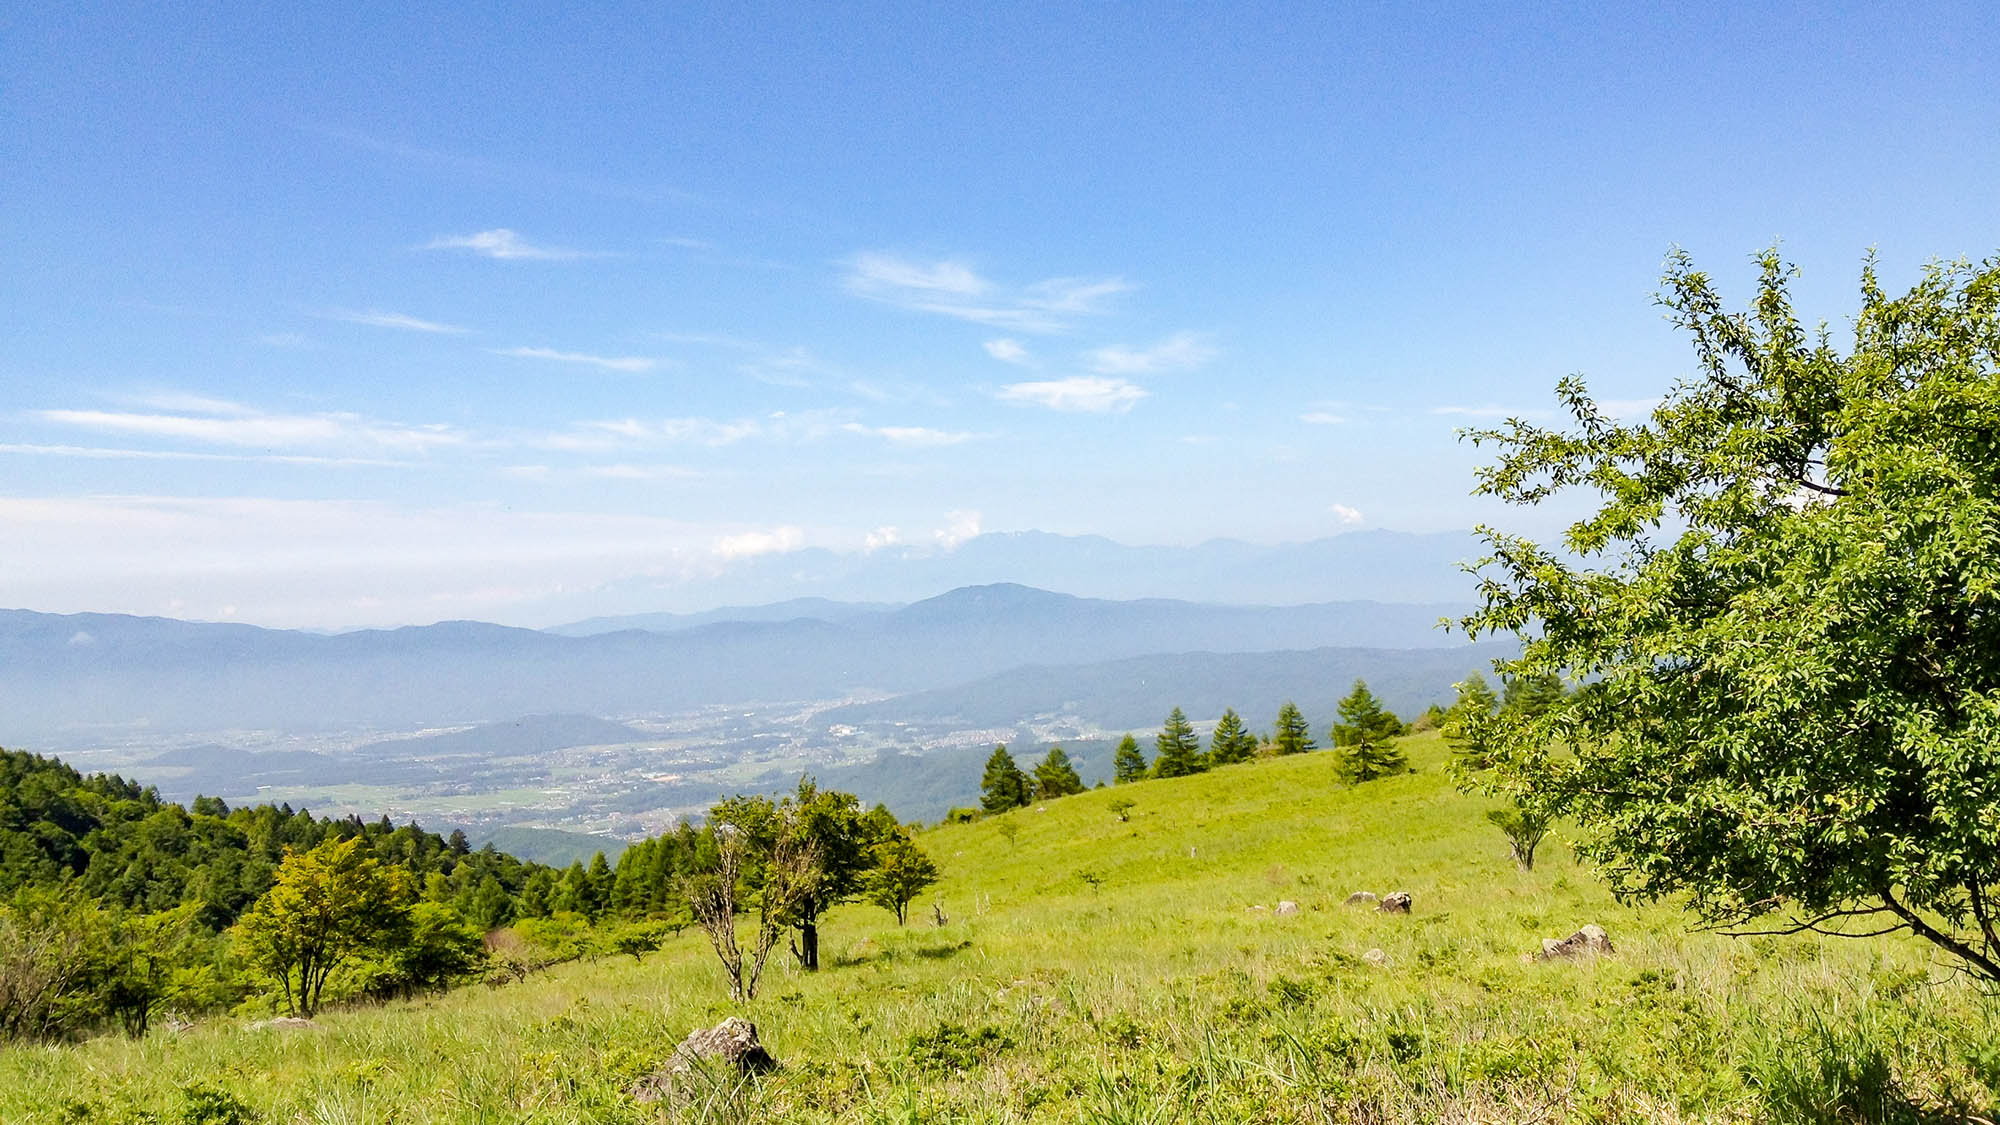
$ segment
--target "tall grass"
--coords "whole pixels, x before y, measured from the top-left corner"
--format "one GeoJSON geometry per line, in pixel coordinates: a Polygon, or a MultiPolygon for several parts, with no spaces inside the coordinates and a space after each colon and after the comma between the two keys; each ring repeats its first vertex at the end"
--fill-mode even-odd
{"type": "Polygon", "coordinates": [[[189,1082],[223,1091],[269,1122],[626,1122],[665,1120],[903,1122],[1961,1121],[1993,1114],[2000,1089],[2000,1004],[1940,969],[1916,943],[1799,938],[1738,940],[1693,931],[1671,906],[1621,907],[1552,840],[1534,873],[1518,873],[1482,802],[1450,790],[1432,737],[1409,745],[1419,773],[1344,788],[1322,754],[1233,766],[1197,777],[1119,787],[1136,805],[1122,823],[1097,791],[1009,814],[1020,828],[1012,846],[991,821],[936,829],[920,839],[947,874],[936,891],[953,921],[900,928],[879,907],[843,906],[824,927],[826,970],[814,975],[776,964],[748,1015],[786,1066],[763,1079],[700,1087],[680,1109],[640,1105],[624,1093],[689,1031],[731,1014],[717,966],[692,932],[645,959],[565,965],[515,985],[323,1016],[319,1031],[250,1031],[230,1019],[138,1041],[103,1039],[71,1048],[21,1047],[0,1055],[0,1121],[184,1120],[189,1082]],[[1593,920],[1607,927],[1619,953],[1591,963],[1525,963],[1522,955],[1593,920]],[[1348,893],[1410,890],[1417,911],[1402,918],[1342,906],[1348,893]],[[1249,909],[1295,900],[1297,915],[1249,909]]]}

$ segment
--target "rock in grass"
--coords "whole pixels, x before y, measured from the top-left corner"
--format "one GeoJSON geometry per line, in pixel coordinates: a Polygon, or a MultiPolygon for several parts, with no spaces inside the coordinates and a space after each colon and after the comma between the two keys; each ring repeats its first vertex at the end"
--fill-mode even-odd
{"type": "Polygon", "coordinates": [[[1363,906],[1376,904],[1379,900],[1374,893],[1366,891],[1357,891],[1347,897],[1344,904],[1350,906],[1359,905],[1363,906]]]}
{"type": "Polygon", "coordinates": [[[1288,900],[1279,901],[1275,909],[1275,914],[1280,915],[1290,915],[1297,914],[1300,908],[1296,902],[1288,900]]]}
{"type": "Polygon", "coordinates": [[[1398,891],[1389,894],[1383,897],[1376,908],[1380,912],[1402,914],[1407,914],[1411,912],[1412,900],[1410,893],[1398,891]]]}
{"type": "Polygon", "coordinates": [[[1568,959],[1614,953],[1614,949],[1605,930],[1594,923],[1587,924],[1568,937],[1559,941],[1552,939],[1543,939],[1541,952],[1535,955],[1538,960],[1568,959]]]}
{"type": "Polygon", "coordinates": [[[628,1092],[640,1102],[679,1101],[690,1092],[690,1080],[712,1060],[741,1074],[761,1074],[777,1068],[780,1064],[760,1042],[755,1025],[737,1017],[729,1017],[714,1027],[694,1030],[681,1042],[668,1062],[633,1085],[628,1092]]]}
{"type": "Polygon", "coordinates": [[[1371,948],[1362,955],[1362,960],[1368,965],[1379,968],[1387,968],[1387,955],[1381,948],[1371,948]]]}
{"type": "Polygon", "coordinates": [[[319,1029],[320,1025],[310,1019],[288,1016],[284,1016],[260,1021],[248,1025],[248,1030],[283,1030],[287,1031],[319,1029]]]}

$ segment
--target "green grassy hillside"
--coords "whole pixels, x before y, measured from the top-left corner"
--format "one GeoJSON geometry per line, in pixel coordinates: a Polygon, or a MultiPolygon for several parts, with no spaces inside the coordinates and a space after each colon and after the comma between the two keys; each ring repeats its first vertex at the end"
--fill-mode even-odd
{"type": "MultiPolygon", "coordinates": [[[[1551,839],[1534,873],[1516,873],[1479,800],[1455,794],[1441,775],[1442,746],[1429,735],[1407,743],[1418,773],[1344,789],[1323,752],[1084,794],[1009,814],[1021,827],[1011,847],[993,821],[941,828],[919,838],[948,876],[935,890],[950,921],[933,927],[927,895],[903,930],[879,907],[841,907],[824,930],[828,968],[809,976],[776,959],[748,1012],[785,1068],[752,1086],[717,1090],[680,1119],[766,1121],[1506,1121],[1925,1120],[1907,1106],[1991,1115],[2000,1087],[2000,1005],[1948,974],[1913,942],[1805,937],[1734,939],[1696,932],[1670,907],[1621,907],[1551,839]],[[1619,952],[1592,963],[1526,963],[1523,955],[1589,921],[1605,925],[1619,952]],[[1342,906],[1351,891],[1410,891],[1416,912],[1401,918],[1342,906]],[[1114,795],[1137,802],[1127,824],[1108,811],[1114,795]],[[1298,902],[1294,916],[1249,909],[1298,902]]],[[[322,1014],[318,1031],[251,1030],[228,1020],[132,1042],[107,1037],[74,1047],[22,1047],[0,1053],[0,1121],[199,1120],[188,1084],[225,1092],[273,1122],[637,1122],[674,1119],[621,1093],[689,1031],[732,1012],[705,941],[692,929],[645,959],[567,965],[502,989],[470,988],[425,1002],[322,1014]]]]}

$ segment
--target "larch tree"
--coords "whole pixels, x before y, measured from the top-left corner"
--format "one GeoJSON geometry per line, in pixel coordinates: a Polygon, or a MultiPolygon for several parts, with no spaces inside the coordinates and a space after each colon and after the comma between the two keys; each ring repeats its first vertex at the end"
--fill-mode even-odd
{"type": "Polygon", "coordinates": [[[1206,760],[1213,765],[1224,765],[1248,760],[1254,756],[1257,748],[1257,738],[1244,725],[1238,713],[1232,708],[1227,708],[1212,733],[1206,760]]]}
{"type": "Polygon", "coordinates": [[[1150,776],[1149,766],[1134,736],[1127,732],[1118,745],[1114,755],[1114,782],[1120,784],[1143,780],[1150,776]]]}
{"type": "Polygon", "coordinates": [[[1056,798],[1083,792],[1085,786],[1066,753],[1060,746],[1052,746],[1043,760],[1035,766],[1033,771],[1036,793],[1042,799],[1056,798]]]}
{"type": "Polygon", "coordinates": [[[1340,777],[1352,785],[1405,771],[1408,767],[1406,757],[1395,744],[1404,729],[1401,721],[1383,706],[1362,680],[1357,679],[1350,693],[1338,706],[1339,721],[1332,726],[1331,737],[1338,758],[1335,768],[1340,777]]]}
{"type": "Polygon", "coordinates": [[[1167,718],[1160,733],[1156,738],[1156,752],[1152,775],[1162,778],[1186,776],[1199,772],[1205,768],[1200,758],[1199,742],[1181,708],[1175,706],[1167,718]]]}
{"type": "Polygon", "coordinates": [[[1295,703],[1288,701],[1280,709],[1275,722],[1271,742],[1274,754],[1280,756],[1306,752],[1316,749],[1317,745],[1312,736],[1309,724],[1295,703]]]}
{"type": "Polygon", "coordinates": [[[1004,744],[997,747],[986,763],[981,783],[981,807],[987,814],[1000,813],[1029,804],[1032,799],[1031,781],[1020,768],[1004,744]]]}

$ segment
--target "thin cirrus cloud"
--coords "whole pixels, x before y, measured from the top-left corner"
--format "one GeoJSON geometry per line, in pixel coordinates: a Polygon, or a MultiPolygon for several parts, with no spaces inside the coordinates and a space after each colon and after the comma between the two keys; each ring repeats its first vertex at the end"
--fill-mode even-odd
{"type": "Polygon", "coordinates": [[[1020,341],[1003,337],[984,341],[983,348],[991,358],[1001,362],[1022,366],[1032,366],[1033,358],[1020,341]]]}
{"type": "Polygon", "coordinates": [[[849,258],[843,287],[856,296],[912,310],[940,315],[1011,331],[1045,334],[1066,331],[1076,320],[1105,312],[1110,299],[1132,288],[1120,277],[1056,277],[1018,286],[1005,286],[981,276],[971,266],[952,260],[921,262],[882,252],[864,252],[849,258]]]}
{"type": "Polygon", "coordinates": [[[1086,354],[1086,360],[1091,370],[1101,375],[1124,376],[1159,374],[1189,371],[1199,368],[1215,358],[1217,351],[1195,334],[1182,332],[1174,335],[1152,347],[1136,349],[1119,346],[1110,346],[1096,349],[1086,354]]]}
{"type": "Polygon", "coordinates": [[[607,255],[567,248],[532,244],[524,239],[516,231],[506,228],[496,228],[461,236],[440,236],[421,248],[428,250],[455,250],[468,252],[496,260],[563,261],[602,257],[607,255]]]}
{"type": "Polygon", "coordinates": [[[629,356],[607,356],[588,353],[569,352],[543,347],[522,346],[502,349],[492,349],[493,354],[509,357],[538,360],[591,367],[622,374],[643,374],[652,372],[662,366],[662,361],[651,357],[629,356]]]}
{"type": "Polygon", "coordinates": [[[470,330],[464,327],[425,319],[397,312],[375,310],[365,311],[330,309],[316,314],[319,318],[374,327],[441,335],[464,335],[470,330]]]}
{"type": "Polygon", "coordinates": [[[1123,413],[1148,396],[1148,391],[1125,379],[1100,376],[1073,376],[1061,379],[1008,384],[999,389],[997,396],[1001,401],[1026,405],[1037,405],[1064,412],[1099,413],[1123,413]]]}
{"type": "Polygon", "coordinates": [[[196,409],[151,412],[54,409],[37,411],[31,416],[50,424],[119,435],[185,441],[199,444],[270,449],[324,448],[390,450],[412,453],[467,444],[466,436],[444,425],[411,425],[379,421],[350,413],[278,414],[259,411],[239,404],[195,399],[184,404],[196,409]]]}
{"type": "Polygon", "coordinates": [[[869,426],[854,421],[841,426],[844,431],[860,435],[879,437],[895,445],[922,448],[944,447],[961,444],[973,439],[974,434],[958,431],[947,431],[917,426],[869,426]]]}

